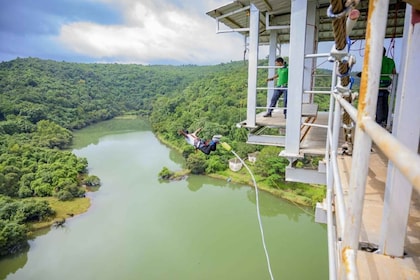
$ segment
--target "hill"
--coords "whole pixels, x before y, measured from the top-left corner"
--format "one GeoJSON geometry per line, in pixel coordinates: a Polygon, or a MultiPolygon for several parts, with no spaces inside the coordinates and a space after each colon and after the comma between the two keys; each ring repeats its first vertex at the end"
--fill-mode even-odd
{"type": "MultiPolygon", "coordinates": [[[[306,197],[300,201],[310,205],[323,198],[324,189],[284,181],[284,170],[288,163],[286,159],[278,157],[281,148],[246,145],[248,131],[243,128],[237,128],[235,124],[245,119],[247,96],[247,63],[241,61],[211,66],[197,66],[193,65],[175,66],[157,65],[153,66],[109,64],[80,64],[28,58],[0,63],[0,239],[5,241],[0,244],[0,253],[7,254],[21,249],[26,241],[25,235],[31,222],[52,219],[55,213],[46,200],[32,200],[33,197],[52,197],[64,201],[84,196],[84,185],[100,185],[100,178],[87,173],[88,162],[65,150],[72,142],[72,131],[101,121],[128,114],[148,118],[156,135],[164,142],[181,151],[186,159],[188,169],[197,174],[226,174],[227,164],[232,155],[227,151],[219,148],[209,156],[194,151],[178,134],[180,129],[194,130],[201,127],[203,132],[200,136],[208,140],[215,134],[223,134],[223,140],[229,143],[243,159],[251,152],[260,151],[260,158],[253,167],[259,183],[268,189],[292,193],[306,197]]],[[[257,100],[258,105],[265,106],[266,98],[264,93],[258,93],[257,100]]],[[[260,70],[258,84],[264,87],[266,78],[264,72],[260,70]]],[[[304,158],[302,164],[313,165],[313,161],[304,158]]],[[[260,61],[263,66],[268,61],[260,61]]]]}

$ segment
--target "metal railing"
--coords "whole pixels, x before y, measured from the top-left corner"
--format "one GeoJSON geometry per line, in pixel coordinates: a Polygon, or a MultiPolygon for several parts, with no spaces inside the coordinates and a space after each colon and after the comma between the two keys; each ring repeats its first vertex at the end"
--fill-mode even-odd
{"type": "MultiPolygon", "coordinates": [[[[384,37],[380,27],[386,26],[386,19],[383,15],[387,13],[387,0],[374,0],[369,4],[375,7],[370,14],[367,29],[373,30],[366,39],[367,41],[358,109],[354,108],[342,95],[350,93],[338,85],[332,88],[327,138],[326,160],[327,164],[327,209],[330,279],[360,279],[357,267],[357,253],[359,249],[359,241],[369,164],[369,160],[372,143],[376,145],[415,189],[420,192],[420,156],[407,147],[392,134],[375,122],[374,115],[375,115],[379,81],[383,43],[384,37]],[[337,157],[339,133],[341,126],[341,116],[343,111],[349,115],[355,126],[354,137],[354,149],[352,157],[352,166],[349,178],[349,186],[348,195],[350,199],[346,206],[337,157]],[[334,214],[337,222],[336,227],[333,220],[334,214]]],[[[337,77],[335,67],[333,72],[332,85],[336,84],[337,77]]],[[[389,126],[391,117],[389,114],[388,121],[389,126]]],[[[394,96],[391,94],[392,106],[394,96]]],[[[338,59],[335,64],[342,63],[338,59]]],[[[391,90],[395,91],[395,84],[391,90]]]]}
{"type": "MultiPolygon", "coordinates": [[[[355,150],[364,143],[357,139],[368,137],[368,141],[373,141],[377,146],[398,169],[415,188],[420,192],[420,186],[417,179],[420,175],[420,157],[402,144],[391,134],[384,128],[375,122],[372,117],[366,116],[365,111],[356,109],[342,97],[338,94],[333,93],[331,98],[334,109],[330,111],[332,117],[329,122],[327,140],[328,145],[327,154],[327,179],[327,196],[328,210],[327,208],[329,249],[334,248],[339,248],[340,243],[345,243],[344,235],[344,231],[349,214],[347,208],[355,207],[359,209],[363,208],[364,193],[359,194],[362,199],[353,201],[353,205],[345,205],[344,195],[337,158],[338,154],[338,149],[339,131],[341,128],[341,110],[347,111],[359,129],[357,134],[364,134],[356,139],[354,144],[355,150]],[[332,207],[333,201],[335,206],[335,213],[337,224],[337,229],[334,229],[334,224],[332,218],[334,214],[332,207]],[[359,115],[365,116],[358,120],[359,115]],[[338,236],[341,241],[337,241],[338,236]]],[[[336,260],[346,259],[345,256],[336,256],[342,250],[328,250],[332,254],[330,257],[330,273],[336,275],[336,260]]],[[[352,169],[351,177],[355,176],[366,182],[367,172],[355,164],[352,169]]],[[[349,267],[352,274],[357,273],[356,259],[355,257],[358,245],[349,249],[352,253],[353,257],[349,259],[349,267]]],[[[368,153],[362,153],[352,161],[365,162],[369,161],[371,143],[369,143],[368,153]]],[[[350,227],[349,235],[357,239],[358,244],[359,230],[350,227]]]]}

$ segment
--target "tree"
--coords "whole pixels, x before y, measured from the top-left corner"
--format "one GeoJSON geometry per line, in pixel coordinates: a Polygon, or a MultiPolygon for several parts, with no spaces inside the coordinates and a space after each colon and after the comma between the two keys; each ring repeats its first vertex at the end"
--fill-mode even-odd
{"type": "Polygon", "coordinates": [[[100,183],[100,178],[94,175],[91,175],[87,176],[84,180],[84,184],[88,186],[100,186],[101,182],[100,183]]]}
{"type": "Polygon", "coordinates": [[[42,120],[37,123],[36,133],[34,138],[43,146],[50,148],[56,147],[61,149],[65,147],[70,144],[73,136],[70,131],[58,125],[53,122],[46,120],[42,120]]]}
{"type": "Polygon", "coordinates": [[[55,214],[53,210],[46,201],[24,200],[14,200],[8,197],[0,195],[0,256],[4,256],[10,254],[18,252],[27,246],[27,228],[24,223],[36,221],[41,221],[47,219],[55,214]]]}
{"type": "Polygon", "coordinates": [[[267,146],[262,149],[258,155],[258,159],[255,164],[255,173],[261,176],[266,178],[269,185],[273,187],[277,187],[284,182],[285,169],[288,164],[288,160],[284,158],[278,157],[281,150],[280,148],[271,146],[267,146]]]}
{"type": "Polygon", "coordinates": [[[204,154],[200,153],[194,153],[189,155],[186,165],[188,169],[190,169],[192,174],[204,174],[207,167],[207,163],[204,154]]]}
{"type": "Polygon", "coordinates": [[[226,169],[227,165],[227,162],[223,160],[220,156],[216,155],[211,157],[207,160],[206,174],[207,173],[216,173],[217,171],[221,171],[226,169]]]}
{"type": "Polygon", "coordinates": [[[42,221],[55,214],[54,210],[51,208],[47,201],[40,200],[36,200],[30,199],[32,200],[23,201],[19,202],[19,207],[12,219],[20,223],[24,223],[38,221],[42,221]]]}
{"type": "Polygon", "coordinates": [[[160,171],[158,175],[159,177],[159,178],[163,179],[167,179],[171,178],[174,174],[174,172],[170,171],[167,167],[163,167],[161,171],[160,171]]]}
{"type": "Polygon", "coordinates": [[[27,246],[27,241],[26,236],[27,230],[25,226],[17,223],[13,221],[8,221],[0,219],[0,256],[4,256],[15,253],[20,251],[27,246]]]}

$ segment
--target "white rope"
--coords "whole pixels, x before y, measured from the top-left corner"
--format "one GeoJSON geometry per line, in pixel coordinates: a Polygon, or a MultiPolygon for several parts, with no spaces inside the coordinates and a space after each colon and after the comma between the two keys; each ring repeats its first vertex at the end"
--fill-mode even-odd
{"type": "Polygon", "coordinates": [[[250,169],[240,157],[231,149],[231,151],[241,162],[246,168],[250,175],[253,181],[255,189],[256,195],[256,202],[257,216],[258,218],[261,235],[264,250],[267,262],[268,270],[271,277],[271,280],[275,280],[274,279],[271,269],[270,261],[267,249],[266,247],[264,234],[263,229],[260,212],[259,207],[258,187],[257,186],[256,181],[251,170],[250,169]]]}

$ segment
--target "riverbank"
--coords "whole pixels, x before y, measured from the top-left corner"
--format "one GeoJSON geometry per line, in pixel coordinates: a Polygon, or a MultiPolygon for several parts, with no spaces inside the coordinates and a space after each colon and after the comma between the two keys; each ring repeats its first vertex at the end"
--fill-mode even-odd
{"type": "MultiPolygon", "coordinates": [[[[316,202],[310,198],[296,194],[297,193],[286,191],[288,190],[275,189],[271,187],[256,179],[258,189],[269,193],[275,196],[292,202],[304,206],[313,206],[316,202]]],[[[216,173],[208,174],[204,175],[207,176],[218,179],[224,180],[228,180],[234,183],[247,185],[251,187],[254,187],[253,183],[249,175],[246,171],[242,172],[233,172],[228,167],[225,171],[216,173]]],[[[159,135],[155,134],[155,135],[161,143],[175,150],[180,153],[182,153],[182,149],[179,147],[174,145],[168,141],[164,139],[159,135]]]]}
{"type": "Polygon", "coordinates": [[[37,231],[51,227],[54,224],[59,221],[62,221],[68,218],[76,216],[85,213],[89,208],[91,204],[90,198],[86,197],[80,198],[75,198],[69,201],[60,201],[54,197],[44,197],[40,198],[31,198],[33,199],[47,201],[51,207],[55,212],[54,218],[44,221],[32,223],[30,225],[30,229],[29,236],[30,236],[37,231]]]}
{"type": "MultiPolygon", "coordinates": [[[[294,203],[304,206],[312,206],[313,203],[311,199],[307,197],[298,195],[294,193],[278,189],[272,188],[262,183],[257,181],[257,186],[259,190],[267,192],[279,198],[285,199],[294,203]]],[[[224,174],[220,173],[214,174],[206,174],[207,176],[218,179],[227,180],[239,184],[244,184],[254,188],[253,182],[251,180],[249,175],[245,174],[239,174],[230,170],[224,170],[224,174]]]]}

